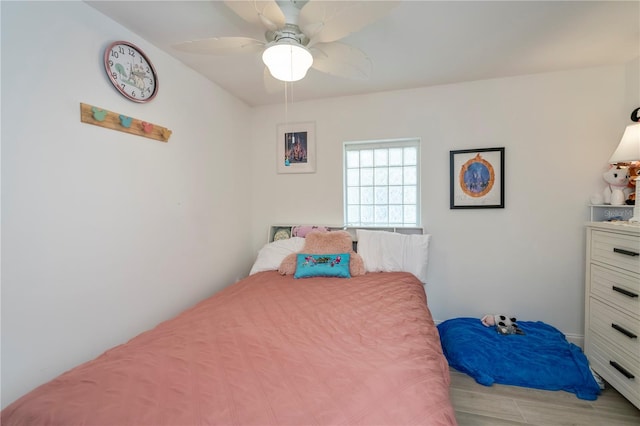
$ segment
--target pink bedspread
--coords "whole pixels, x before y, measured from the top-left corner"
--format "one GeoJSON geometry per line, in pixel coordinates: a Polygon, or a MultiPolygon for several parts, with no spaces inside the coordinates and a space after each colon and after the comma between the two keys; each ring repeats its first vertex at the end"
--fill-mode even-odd
{"type": "Polygon", "coordinates": [[[272,271],[259,273],[237,283],[166,322],[37,388],[8,406],[1,414],[2,425],[85,425],[108,426],[131,425],[399,425],[407,424],[456,425],[449,397],[449,370],[441,348],[437,329],[427,308],[423,286],[413,275],[406,273],[377,273],[349,279],[331,278],[294,279],[272,271]]]}

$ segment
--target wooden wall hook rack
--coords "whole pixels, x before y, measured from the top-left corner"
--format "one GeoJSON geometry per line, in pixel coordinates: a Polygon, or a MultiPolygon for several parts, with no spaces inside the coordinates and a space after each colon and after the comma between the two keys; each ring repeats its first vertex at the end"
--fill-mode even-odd
{"type": "Polygon", "coordinates": [[[164,127],[117,113],[102,109],[102,108],[82,103],[80,103],[81,111],[81,122],[87,123],[144,137],[149,138],[163,142],[168,142],[171,135],[172,131],[164,127]]]}

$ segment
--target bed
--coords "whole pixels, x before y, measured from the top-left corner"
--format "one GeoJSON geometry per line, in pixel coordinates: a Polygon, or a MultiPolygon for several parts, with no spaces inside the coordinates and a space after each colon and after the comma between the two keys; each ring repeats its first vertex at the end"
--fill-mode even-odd
{"type": "Polygon", "coordinates": [[[416,275],[408,272],[371,272],[346,279],[326,276],[300,279],[265,268],[226,288],[175,317],[36,388],[4,409],[1,414],[1,425],[206,425],[400,425],[404,424],[455,425],[456,421],[449,397],[449,370],[440,345],[439,334],[428,309],[424,287],[416,275]]]}

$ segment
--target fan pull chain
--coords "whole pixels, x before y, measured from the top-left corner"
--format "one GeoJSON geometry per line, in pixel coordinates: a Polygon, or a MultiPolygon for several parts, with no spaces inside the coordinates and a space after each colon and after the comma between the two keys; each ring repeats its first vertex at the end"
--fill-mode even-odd
{"type": "Polygon", "coordinates": [[[288,97],[287,95],[288,91],[288,87],[287,82],[284,82],[284,94],[285,100],[284,98],[285,114],[285,125],[288,125],[288,105],[287,107],[288,97]]]}
{"type": "Polygon", "coordinates": [[[285,94],[285,123],[288,124],[288,105],[289,101],[293,106],[294,99],[293,92],[293,82],[284,82],[285,94]]]}
{"type": "MultiPolygon", "coordinates": [[[[293,83],[284,81],[284,86],[284,101],[285,109],[285,128],[288,127],[289,122],[288,115],[288,103],[290,98],[292,105],[293,103],[293,83]]],[[[285,157],[284,162],[285,160],[285,166],[289,166],[289,162],[290,160],[287,153],[289,148],[289,140],[285,132],[285,157]]]]}
{"type": "MultiPolygon", "coordinates": [[[[284,97],[285,119],[285,129],[287,128],[288,124],[288,101],[287,103],[288,98],[287,93],[288,95],[288,86],[287,82],[284,82],[284,97]]],[[[285,134],[285,142],[284,140],[285,146],[285,157],[283,160],[285,164],[285,166],[289,166],[289,162],[290,160],[288,156],[289,142],[286,133],[285,134]]]]}

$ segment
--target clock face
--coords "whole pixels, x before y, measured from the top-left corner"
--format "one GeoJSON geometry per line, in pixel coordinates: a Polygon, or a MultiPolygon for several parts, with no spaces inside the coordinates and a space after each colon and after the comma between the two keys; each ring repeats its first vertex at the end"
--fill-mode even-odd
{"type": "Polygon", "coordinates": [[[148,102],[156,96],[158,88],[158,80],[154,67],[144,53],[133,44],[123,41],[117,41],[108,46],[105,52],[104,57],[105,69],[112,83],[122,95],[135,102],[148,102]]]}

